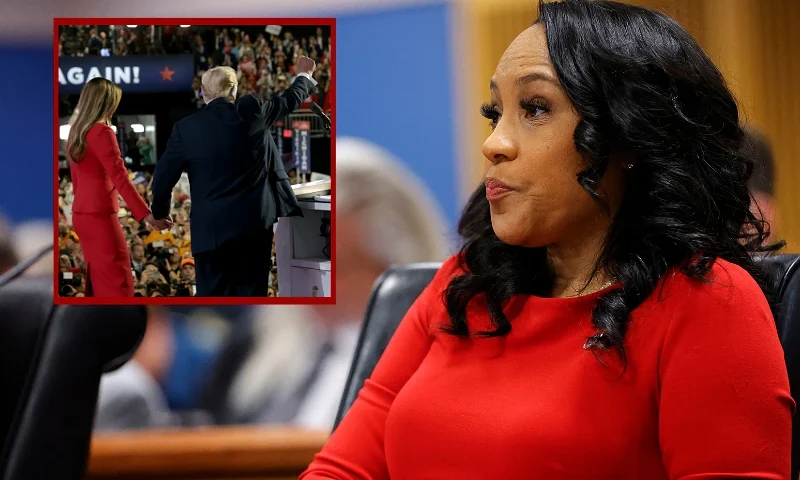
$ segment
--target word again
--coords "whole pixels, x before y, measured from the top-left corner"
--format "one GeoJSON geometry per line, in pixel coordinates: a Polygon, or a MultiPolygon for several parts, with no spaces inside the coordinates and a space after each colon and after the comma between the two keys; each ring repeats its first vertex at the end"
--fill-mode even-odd
{"type": "Polygon", "coordinates": [[[89,68],[87,74],[84,68],[80,67],[72,67],[66,70],[66,75],[59,67],[59,83],[62,85],[81,85],[96,77],[103,77],[111,81],[116,84],[136,84],[140,83],[139,73],[141,68],[136,66],[130,67],[108,66],[103,68],[93,67],[89,68]]]}

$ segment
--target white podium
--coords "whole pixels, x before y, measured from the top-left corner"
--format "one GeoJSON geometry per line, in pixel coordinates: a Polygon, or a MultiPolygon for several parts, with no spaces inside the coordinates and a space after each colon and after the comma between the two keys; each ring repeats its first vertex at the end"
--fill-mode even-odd
{"type": "Polygon", "coordinates": [[[331,297],[331,262],[323,252],[328,240],[319,234],[323,218],[330,220],[331,203],[302,199],[299,203],[303,211],[304,217],[279,218],[275,231],[276,247],[276,258],[278,274],[278,297],[331,297]]]}

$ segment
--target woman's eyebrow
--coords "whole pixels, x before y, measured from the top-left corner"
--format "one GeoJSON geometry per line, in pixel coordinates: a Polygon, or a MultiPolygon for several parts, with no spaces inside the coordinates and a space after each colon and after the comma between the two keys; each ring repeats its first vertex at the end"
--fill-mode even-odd
{"type": "MultiPolygon", "coordinates": [[[[536,81],[543,81],[554,84],[558,86],[561,85],[556,78],[549,74],[544,72],[533,72],[524,75],[520,77],[516,80],[516,84],[521,86],[536,81]]],[[[489,84],[490,90],[494,91],[498,91],[499,89],[498,85],[494,80],[490,80],[489,84]]]]}

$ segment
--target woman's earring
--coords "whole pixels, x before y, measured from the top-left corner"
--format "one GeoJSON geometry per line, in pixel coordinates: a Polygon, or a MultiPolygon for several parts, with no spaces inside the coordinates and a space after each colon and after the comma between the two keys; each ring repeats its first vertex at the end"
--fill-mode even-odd
{"type": "Polygon", "coordinates": [[[634,168],[634,164],[631,162],[624,167],[628,170],[632,170],[634,168]]]}

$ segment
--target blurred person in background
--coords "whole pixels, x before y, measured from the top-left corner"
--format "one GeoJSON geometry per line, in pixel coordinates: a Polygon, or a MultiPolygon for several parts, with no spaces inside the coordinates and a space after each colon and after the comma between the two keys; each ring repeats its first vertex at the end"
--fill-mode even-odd
{"type": "Polygon", "coordinates": [[[203,411],[199,404],[199,397],[210,368],[231,330],[231,326],[240,322],[243,316],[252,310],[252,306],[244,305],[234,306],[174,306],[170,309],[175,345],[175,353],[171,368],[164,383],[164,389],[170,409],[174,414],[179,416],[182,424],[192,425],[213,423],[207,412],[203,411]]]}
{"type": "Polygon", "coordinates": [[[120,102],[122,91],[117,85],[101,76],[87,82],[82,91],[71,120],[67,148],[75,197],[72,209],[72,221],[81,243],[89,278],[86,296],[109,297],[132,297],[134,293],[134,280],[131,274],[129,249],[118,218],[119,206],[118,195],[122,196],[137,221],[144,220],[160,230],[171,226],[167,220],[155,220],[145,202],[137,192],[130,179],[120,152],[116,135],[110,126],[110,120],[120,102]]]}
{"type": "MultiPolygon", "coordinates": [[[[323,46],[324,44],[324,40],[323,33],[321,28],[317,28],[315,34],[318,45],[323,46]]],[[[328,48],[331,46],[327,45],[324,47],[328,48]]]]}
{"type": "Polygon", "coordinates": [[[336,141],[337,221],[336,275],[337,305],[303,306],[270,306],[257,308],[251,322],[243,323],[231,335],[230,341],[221,354],[206,389],[204,405],[220,423],[247,423],[292,424],[308,428],[328,429],[332,427],[350,366],[368,298],[378,277],[392,265],[442,261],[448,254],[445,222],[431,195],[418,179],[403,167],[399,161],[383,149],[361,139],[341,138],[336,141]]]}
{"type": "MultiPolygon", "coordinates": [[[[86,52],[90,55],[100,55],[100,52],[103,47],[104,43],[104,36],[102,38],[95,27],[90,30],[90,37],[88,43],[87,49],[89,50],[86,52]]],[[[103,31],[103,36],[106,34],[103,31]]]]}
{"type": "Polygon", "coordinates": [[[193,94],[193,101],[196,105],[198,109],[204,108],[205,104],[202,97],[201,84],[201,80],[199,76],[193,78],[192,84],[193,94]]]}
{"type": "MultiPolygon", "coordinates": [[[[53,225],[52,220],[32,220],[14,226],[11,232],[12,243],[12,247],[19,259],[24,259],[32,256],[48,245],[52,245],[53,239],[53,225]]],[[[52,279],[54,266],[53,259],[53,254],[48,254],[25,271],[24,276],[32,278],[47,278],[52,279]]]]}
{"type": "Polygon", "coordinates": [[[759,132],[752,128],[746,129],[745,154],[753,161],[753,171],[749,182],[750,188],[754,201],[751,205],[751,209],[758,218],[762,218],[766,222],[772,235],[779,229],[779,218],[777,206],[777,201],[774,196],[775,168],[775,162],[770,142],[759,132]]]}
{"type": "Polygon", "coordinates": [[[136,144],[138,148],[138,152],[140,157],[141,165],[146,166],[150,166],[154,164],[153,159],[153,147],[149,139],[145,136],[140,136],[137,141],[136,144]]]}
{"type": "Polygon", "coordinates": [[[62,249],[59,255],[59,271],[62,273],[71,272],[74,267],[69,252],[62,249]]]}
{"type": "Polygon", "coordinates": [[[169,409],[162,385],[172,366],[175,350],[173,329],[168,311],[165,307],[149,306],[148,311],[147,326],[144,337],[131,360],[117,370],[103,375],[101,379],[95,423],[95,431],[110,431],[168,427],[176,423],[169,409]]]}
{"type": "Polygon", "coordinates": [[[145,249],[143,244],[139,242],[135,242],[130,246],[131,254],[131,266],[133,270],[139,274],[141,274],[144,268],[145,256],[145,249]]]}
{"type": "Polygon", "coordinates": [[[480,110],[493,130],[483,144],[484,180],[468,201],[458,226],[463,242],[460,252],[446,261],[404,317],[351,408],[301,480],[439,478],[466,480],[537,478],[552,480],[791,479],[792,416],[797,408],[790,391],[785,360],[768,299],[774,299],[768,272],[751,254],[778,250],[783,244],[768,244],[761,220],[750,211],[749,158],[741,152],[744,139],[737,104],[718,68],[684,28],[662,13],[616,1],[539,2],[539,18],[510,43],[487,82],[489,100],[480,110]]]}
{"type": "Polygon", "coordinates": [[[182,279],[193,282],[195,279],[195,263],[192,257],[187,257],[182,260],[180,264],[180,268],[182,279]]]}
{"type": "Polygon", "coordinates": [[[277,218],[301,214],[299,206],[283,169],[283,163],[268,128],[298,108],[317,83],[310,77],[316,64],[306,57],[297,60],[299,73],[290,90],[263,103],[253,96],[243,96],[234,104],[239,86],[235,72],[229,67],[218,67],[203,73],[202,84],[203,98],[207,105],[205,109],[175,124],[165,152],[157,163],[152,185],[154,216],[160,219],[168,219],[173,189],[184,171],[188,172],[192,195],[191,247],[196,269],[197,296],[268,296],[273,226],[277,218]]]}

